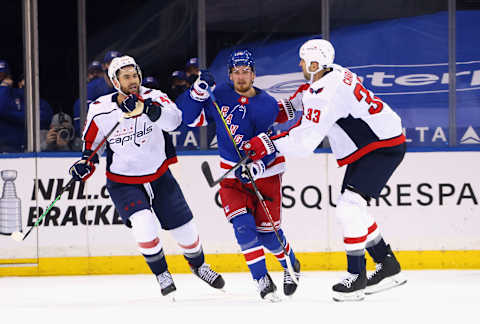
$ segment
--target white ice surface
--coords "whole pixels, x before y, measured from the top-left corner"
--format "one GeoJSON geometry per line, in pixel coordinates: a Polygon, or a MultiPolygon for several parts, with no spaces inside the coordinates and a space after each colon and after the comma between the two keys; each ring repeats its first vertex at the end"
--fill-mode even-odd
{"type": "Polygon", "coordinates": [[[225,273],[226,286],[224,292],[212,289],[191,274],[173,274],[177,288],[176,302],[172,302],[160,295],[159,287],[153,275],[123,275],[55,277],[0,277],[0,323],[130,323],[134,324],[153,323],[173,324],[178,323],[266,324],[301,323],[373,323],[377,324],[388,323],[480,323],[480,271],[458,271],[403,271],[409,281],[405,285],[388,291],[368,296],[363,302],[334,302],[331,297],[331,286],[344,275],[339,272],[304,272],[297,292],[291,300],[282,295],[282,273],[273,272],[272,276],[279,290],[283,302],[273,304],[261,300],[248,273],[225,273]]]}

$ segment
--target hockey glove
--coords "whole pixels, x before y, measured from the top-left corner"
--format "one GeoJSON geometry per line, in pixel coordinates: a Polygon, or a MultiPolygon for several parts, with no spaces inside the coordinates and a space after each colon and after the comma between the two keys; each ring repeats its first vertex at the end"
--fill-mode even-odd
{"type": "Polygon", "coordinates": [[[261,133],[255,137],[251,138],[243,147],[244,150],[249,156],[253,161],[257,161],[261,159],[270,154],[274,153],[276,150],[274,145],[270,138],[264,133],[261,133]]]}
{"type": "Polygon", "coordinates": [[[161,110],[163,106],[159,103],[155,102],[151,101],[153,100],[149,98],[144,100],[144,111],[151,121],[153,122],[157,121],[160,117],[162,111],[161,110]]]}
{"type": "Polygon", "coordinates": [[[295,118],[295,109],[292,103],[289,99],[282,99],[278,101],[279,113],[275,121],[275,122],[282,123],[291,120],[295,118]]]}
{"type": "Polygon", "coordinates": [[[213,92],[215,85],[214,76],[207,70],[201,70],[199,76],[196,80],[191,88],[190,93],[191,98],[197,101],[203,102],[209,98],[209,94],[207,90],[208,86],[213,92]]]}
{"type": "Polygon", "coordinates": [[[123,100],[120,106],[121,110],[125,113],[129,113],[135,110],[137,101],[138,101],[138,97],[134,94],[131,94],[123,100]]]}
{"type": "Polygon", "coordinates": [[[144,109],[143,105],[139,104],[139,99],[137,95],[135,94],[131,94],[123,100],[120,106],[121,109],[124,113],[125,118],[132,118],[137,117],[143,113],[144,109]]]}
{"type": "Polygon", "coordinates": [[[69,172],[72,177],[75,181],[85,181],[93,174],[95,170],[95,166],[92,161],[87,161],[86,159],[82,159],[74,163],[70,168],[69,172]]]}
{"type": "Polygon", "coordinates": [[[253,178],[253,180],[255,180],[262,176],[265,170],[265,164],[260,160],[253,162],[247,164],[236,170],[235,171],[235,176],[243,183],[249,183],[250,181],[246,168],[248,168],[253,178]]]}

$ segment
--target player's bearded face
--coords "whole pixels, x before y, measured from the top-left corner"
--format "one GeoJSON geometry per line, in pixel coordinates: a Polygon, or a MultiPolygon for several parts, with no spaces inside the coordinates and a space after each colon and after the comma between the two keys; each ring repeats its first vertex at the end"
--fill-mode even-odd
{"type": "Polygon", "coordinates": [[[239,66],[233,68],[230,73],[230,79],[234,85],[234,89],[239,92],[246,92],[252,88],[255,75],[250,66],[239,66]]]}
{"type": "Polygon", "coordinates": [[[118,78],[122,92],[128,95],[133,93],[137,93],[139,92],[140,84],[140,79],[138,74],[135,68],[130,66],[131,67],[127,67],[123,68],[119,71],[118,78]]]}

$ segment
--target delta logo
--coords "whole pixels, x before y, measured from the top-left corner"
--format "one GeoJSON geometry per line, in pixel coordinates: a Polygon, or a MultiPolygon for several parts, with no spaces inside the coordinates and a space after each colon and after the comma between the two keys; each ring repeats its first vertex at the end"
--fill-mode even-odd
{"type": "Polygon", "coordinates": [[[480,144],[480,138],[472,126],[469,126],[463,136],[460,141],[460,144],[480,144]]]}

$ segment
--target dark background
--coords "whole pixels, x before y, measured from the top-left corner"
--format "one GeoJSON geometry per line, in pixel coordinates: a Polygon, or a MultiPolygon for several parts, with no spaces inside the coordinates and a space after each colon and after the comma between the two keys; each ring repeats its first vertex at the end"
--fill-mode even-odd
{"type": "MultiPolygon", "coordinates": [[[[144,75],[155,75],[164,91],[169,85],[169,75],[175,70],[183,68],[188,58],[197,56],[196,1],[188,0],[139,1],[113,0],[89,1],[86,5],[87,27],[87,60],[102,59],[105,52],[114,49],[133,56],[142,67],[144,75]]],[[[223,48],[249,42],[264,42],[303,35],[321,33],[321,2],[308,0],[287,1],[283,0],[243,0],[240,5],[239,0],[207,0],[207,65],[215,58],[217,52],[223,48]]],[[[54,110],[71,113],[73,104],[78,95],[78,71],[77,6],[76,1],[38,1],[40,95],[51,104],[54,110]]],[[[447,0],[372,0],[368,1],[352,0],[331,0],[330,14],[331,20],[330,29],[380,20],[422,15],[448,10],[447,0]]],[[[15,82],[23,71],[22,1],[2,1],[2,18],[0,22],[0,58],[8,61],[15,82]]],[[[480,9],[480,0],[458,0],[457,10],[480,9]]]]}

